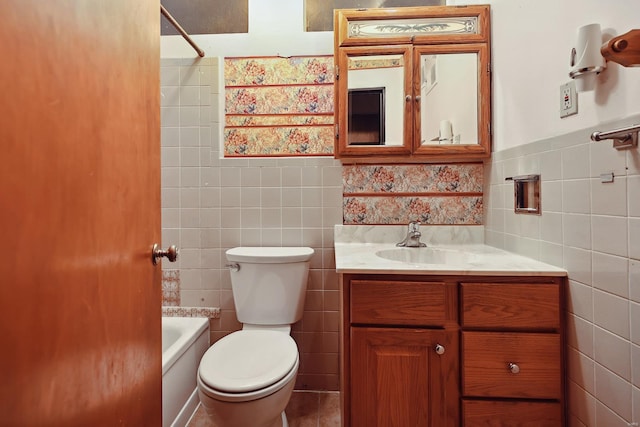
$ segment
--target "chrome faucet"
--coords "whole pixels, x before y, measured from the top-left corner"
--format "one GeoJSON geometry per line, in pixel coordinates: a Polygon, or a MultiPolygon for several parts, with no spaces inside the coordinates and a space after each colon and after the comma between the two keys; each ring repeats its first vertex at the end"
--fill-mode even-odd
{"type": "Polygon", "coordinates": [[[401,247],[426,247],[425,243],[420,242],[421,232],[419,231],[420,221],[411,221],[408,225],[408,231],[407,235],[403,241],[396,244],[396,246],[401,247]]]}

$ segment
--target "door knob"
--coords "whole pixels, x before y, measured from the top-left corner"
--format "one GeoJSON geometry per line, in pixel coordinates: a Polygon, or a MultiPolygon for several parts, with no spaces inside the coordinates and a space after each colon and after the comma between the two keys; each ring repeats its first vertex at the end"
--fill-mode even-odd
{"type": "Polygon", "coordinates": [[[168,249],[161,249],[157,243],[152,246],[152,261],[153,265],[157,265],[160,258],[165,257],[171,262],[175,262],[178,258],[179,250],[175,245],[171,245],[168,249]]]}

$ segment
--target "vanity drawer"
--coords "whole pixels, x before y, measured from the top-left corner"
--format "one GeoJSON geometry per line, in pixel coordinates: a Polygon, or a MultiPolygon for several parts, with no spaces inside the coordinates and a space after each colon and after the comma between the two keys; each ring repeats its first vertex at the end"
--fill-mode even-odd
{"type": "Polygon", "coordinates": [[[429,326],[439,326],[444,325],[446,319],[445,284],[441,282],[419,282],[364,280],[352,280],[350,290],[350,318],[352,324],[371,324],[429,326]]]}
{"type": "Polygon", "coordinates": [[[464,396],[485,397],[560,399],[562,395],[561,374],[561,342],[559,334],[551,333],[471,332],[462,332],[462,380],[464,396]],[[510,363],[515,364],[514,371],[510,370],[510,363]]]}
{"type": "Polygon", "coordinates": [[[463,427],[487,427],[496,425],[511,426],[557,427],[562,425],[562,411],[560,402],[503,401],[477,400],[470,400],[464,399],[462,403],[463,419],[463,427]],[[500,424],[495,423],[496,420],[500,420],[500,424]]]}
{"type": "Polygon", "coordinates": [[[483,328],[534,329],[550,329],[557,330],[560,326],[560,289],[558,284],[535,284],[461,283],[461,322],[463,328],[483,328]]]}

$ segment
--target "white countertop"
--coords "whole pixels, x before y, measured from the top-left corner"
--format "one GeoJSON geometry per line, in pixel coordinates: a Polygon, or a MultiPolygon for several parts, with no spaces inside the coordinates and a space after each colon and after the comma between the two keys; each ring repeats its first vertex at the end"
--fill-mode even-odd
{"type": "Polygon", "coordinates": [[[479,233],[473,232],[460,240],[458,231],[447,232],[447,228],[442,228],[437,231],[438,235],[449,234],[454,239],[438,238],[424,226],[422,241],[427,244],[428,248],[399,248],[394,244],[402,239],[405,228],[393,229],[385,227],[383,237],[371,227],[365,229],[345,228],[350,226],[336,226],[335,241],[335,250],[336,272],[341,273],[393,274],[481,275],[538,276],[567,276],[567,271],[558,267],[480,243],[472,236],[479,233]],[[387,257],[397,257],[406,261],[391,260],[387,257]],[[433,237],[433,243],[430,243],[429,236],[433,237]],[[369,240],[383,240],[378,242],[369,240]]]}

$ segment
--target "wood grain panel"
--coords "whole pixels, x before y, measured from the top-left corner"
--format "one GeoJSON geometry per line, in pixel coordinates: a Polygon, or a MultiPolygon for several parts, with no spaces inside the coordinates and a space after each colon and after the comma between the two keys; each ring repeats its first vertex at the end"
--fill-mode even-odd
{"type": "Polygon", "coordinates": [[[462,379],[464,396],[487,397],[523,398],[561,399],[562,395],[560,334],[493,332],[462,332],[462,379]],[[514,374],[508,369],[509,362],[519,365],[520,373],[514,374]]]}
{"type": "Polygon", "coordinates": [[[2,146],[0,161],[1,200],[0,233],[7,251],[0,261],[0,302],[0,333],[3,343],[0,391],[2,426],[161,426],[161,350],[160,267],[151,265],[151,245],[160,240],[159,1],[9,0],[0,2],[0,51],[3,63],[0,67],[0,139],[2,146]]]}
{"type": "Polygon", "coordinates": [[[351,302],[350,313],[351,323],[360,324],[369,324],[439,326],[443,325],[446,319],[445,284],[441,282],[370,281],[354,280],[351,284],[351,302]]]}
{"type": "Polygon", "coordinates": [[[514,284],[470,283],[461,283],[461,320],[463,328],[499,328],[503,329],[556,330],[560,327],[560,293],[559,286],[555,284],[514,284]]]}
{"type": "Polygon", "coordinates": [[[351,426],[356,427],[394,426],[433,427],[454,426],[458,424],[456,413],[458,408],[452,409],[446,397],[456,399],[456,345],[452,342],[451,333],[440,330],[415,329],[368,328],[352,327],[351,332],[351,395],[355,397],[352,401],[351,416],[351,426]],[[434,350],[436,343],[441,343],[451,350],[442,355],[437,355],[434,350]],[[447,365],[452,369],[444,369],[447,365]]]}
{"type": "Polygon", "coordinates": [[[558,427],[562,425],[562,412],[560,403],[556,402],[507,401],[502,401],[470,400],[464,399],[462,403],[463,419],[463,427],[496,427],[500,426],[519,427],[558,427]]]}

